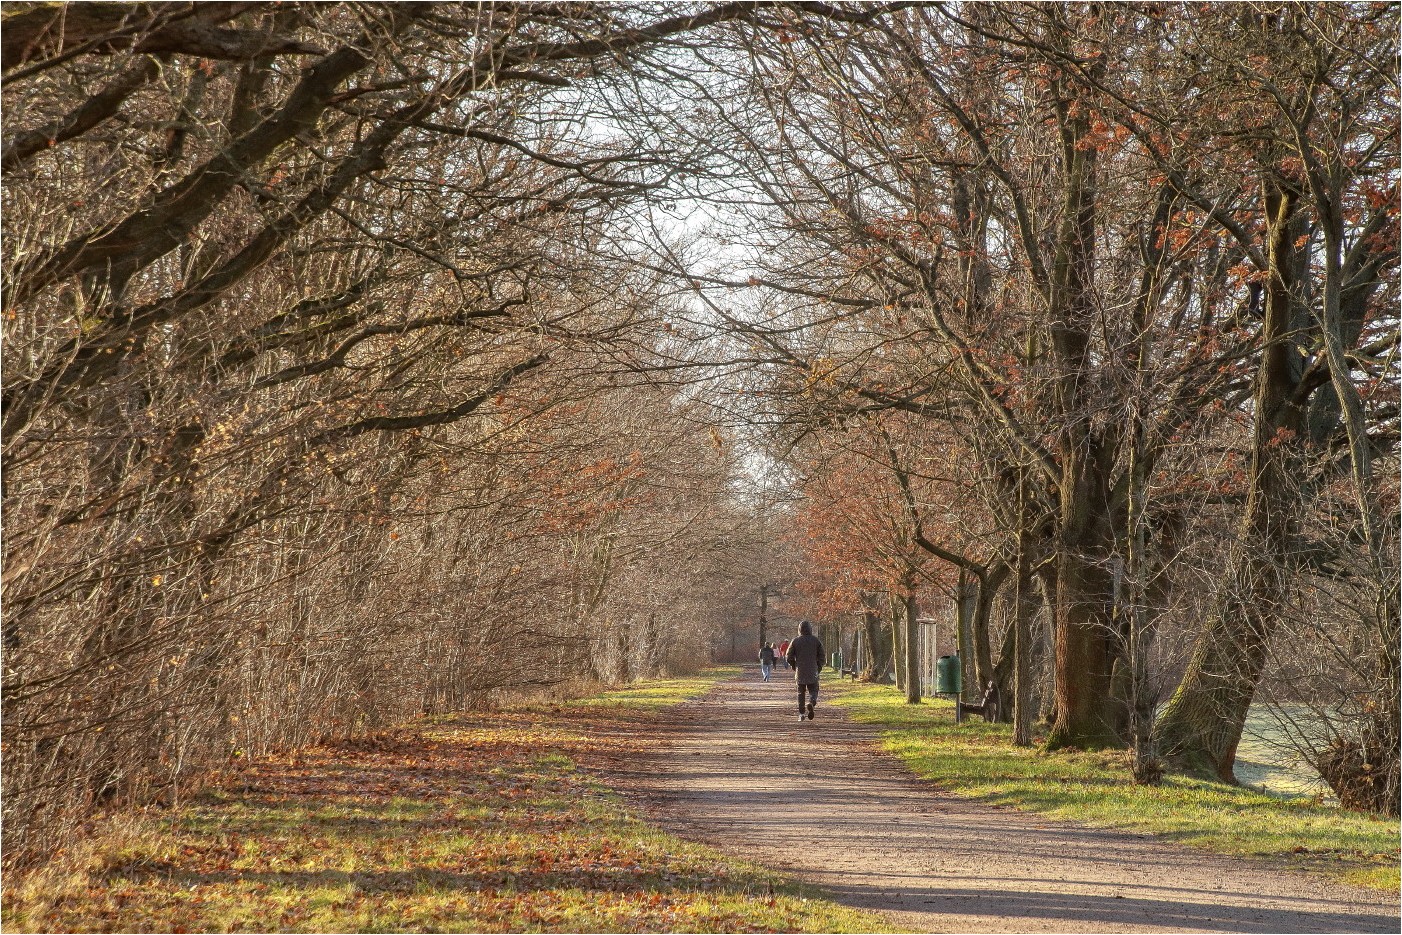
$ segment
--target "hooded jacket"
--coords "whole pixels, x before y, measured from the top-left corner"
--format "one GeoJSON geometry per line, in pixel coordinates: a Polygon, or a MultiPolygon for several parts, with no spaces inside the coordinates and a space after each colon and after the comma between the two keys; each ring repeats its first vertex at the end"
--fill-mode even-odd
{"type": "Polygon", "coordinates": [[[787,663],[795,669],[795,681],[800,684],[814,684],[819,682],[819,675],[825,659],[824,649],[820,640],[812,634],[811,624],[804,620],[800,628],[801,635],[790,644],[786,656],[787,663]]]}

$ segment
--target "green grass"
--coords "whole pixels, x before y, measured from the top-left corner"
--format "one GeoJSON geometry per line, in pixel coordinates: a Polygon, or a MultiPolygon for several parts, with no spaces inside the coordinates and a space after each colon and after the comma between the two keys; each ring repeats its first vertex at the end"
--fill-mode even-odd
{"type": "Polygon", "coordinates": [[[1049,753],[1012,746],[1010,726],[974,720],[955,725],[952,701],[938,700],[911,706],[891,687],[844,683],[828,696],[858,721],[879,725],[884,748],[901,758],[916,773],[961,796],[1093,826],[1134,830],[1221,853],[1282,859],[1302,868],[1327,870],[1360,884],[1389,891],[1398,889],[1398,823],[1321,805],[1315,800],[1274,796],[1258,791],[1171,775],[1158,787],[1136,786],[1130,779],[1125,753],[1049,753]]]}
{"type": "Polygon", "coordinates": [[[670,679],[659,679],[642,681],[623,688],[606,691],[596,695],[564,702],[565,706],[580,707],[598,707],[602,706],[638,709],[652,709],[665,707],[691,700],[703,695],[717,683],[739,675],[742,671],[741,666],[712,666],[693,676],[670,679]]]}
{"type": "Polygon", "coordinates": [[[630,730],[662,705],[697,696],[729,673],[719,669],[695,678],[650,683],[549,709],[531,705],[481,716],[434,719],[381,737],[257,761],[180,808],[114,819],[79,849],[4,889],[3,926],[6,931],[275,931],[320,932],[430,931],[888,931],[880,917],[839,906],[773,872],[669,835],[638,816],[587,768],[595,758],[626,755],[636,740],[630,730]]]}

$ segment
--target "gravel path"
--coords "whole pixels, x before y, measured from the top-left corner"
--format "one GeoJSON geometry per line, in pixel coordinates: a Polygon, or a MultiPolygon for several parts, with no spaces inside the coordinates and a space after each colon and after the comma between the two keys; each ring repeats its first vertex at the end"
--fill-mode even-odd
{"type": "Polygon", "coordinates": [[[796,716],[792,680],[778,676],[768,684],[748,674],[675,713],[664,743],[651,746],[618,777],[668,829],[822,886],[841,903],[885,912],[901,930],[916,932],[1149,932],[1182,931],[1274,933],[1402,931],[1396,897],[1332,882],[1322,875],[1277,870],[1266,863],[1209,855],[1132,833],[1092,829],[959,799],[915,778],[898,761],[876,750],[874,729],[847,720],[820,701],[817,721],[800,723],[796,716]]]}

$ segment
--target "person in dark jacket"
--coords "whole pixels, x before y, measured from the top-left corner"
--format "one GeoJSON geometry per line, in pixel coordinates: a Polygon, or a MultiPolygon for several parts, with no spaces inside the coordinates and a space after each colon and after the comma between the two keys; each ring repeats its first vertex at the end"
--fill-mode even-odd
{"type": "Polygon", "coordinates": [[[788,665],[795,670],[795,678],[798,689],[799,720],[813,719],[818,693],[820,672],[826,656],[821,642],[812,634],[812,623],[803,620],[800,625],[800,635],[789,644],[785,658],[788,665]],[[805,693],[808,699],[805,707],[805,693]]]}
{"type": "Polygon", "coordinates": [[[762,680],[768,681],[776,660],[776,654],[772,643],[764,645],[759,654],[759,660],[761,664],[762,680]]]}

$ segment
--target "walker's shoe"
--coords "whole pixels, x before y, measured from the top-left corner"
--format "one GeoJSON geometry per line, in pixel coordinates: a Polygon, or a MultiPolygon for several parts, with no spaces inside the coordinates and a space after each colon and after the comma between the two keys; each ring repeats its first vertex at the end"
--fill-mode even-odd
{"type": "Polygon", "coordinates": [[[800,711],[798,715],[800,721],[805,721],[807,718],[806,712],[800,711]]]}
{"type": "Polygon", "coordinates": [[[814,705],[809,705],[807,709],[807,719],[812,720],[814,717],[814,705]]]}

